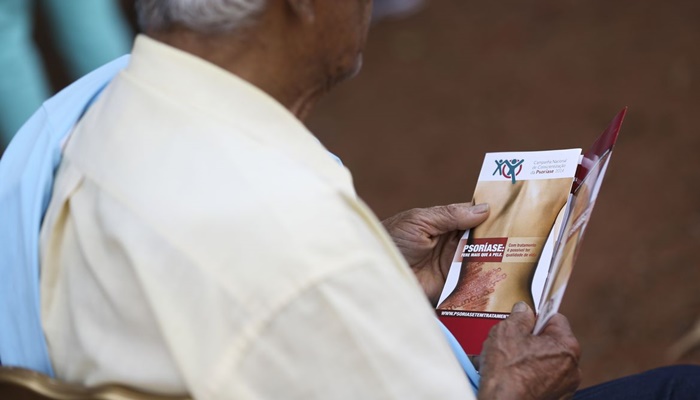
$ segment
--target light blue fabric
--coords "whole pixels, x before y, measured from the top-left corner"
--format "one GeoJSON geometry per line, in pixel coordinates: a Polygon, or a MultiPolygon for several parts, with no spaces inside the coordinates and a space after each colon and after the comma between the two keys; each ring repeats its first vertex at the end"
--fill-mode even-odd
{"type": "MultiPolygon", "coordinates": [[[[54,376],[40,319],[39,274],[39,234],[42,221],[50,200],[55,171],[61,161],[62,153],[61,144],[85,111],[117,73],[127,65],[130,56],[123,56],[88,74],[50,99],[24,124],[10,144],[0,162],[0,278],[0,360],[0,364],[26,368],[54,376]]],[[[447,339],[475,391],[479,389],[479,375],[455,338],[443,324],[438,321],[447,339]]],[[[341,165],[341,160],[333,154],[329,153],[341,165]]]]}
{"type": "Polygon", "coordinates": [[[0,278],[0,361],[4,365],[18,366],[38,371],[49,375],[53,374],[40,319],[39,278],[39,252],[38,245],[41,223],[50,199],[55,171],[61,159],[61,143],[92,101],[121,69],[128,63],[129,56],[124,56],[85,76],[44,103],[40,109],[24,124],[10,144],[0,162],[0,278]]]}
{"type": "Polygon", "coordinates": [[[480,383],[480,376],[479,374],[461,346],[454,336],[443,323],[438,320],[440,326],[444,333],[453,352],[457,358],[461,366],[467,375],[474,391],[476,394],[478,392],[480,383]]]}

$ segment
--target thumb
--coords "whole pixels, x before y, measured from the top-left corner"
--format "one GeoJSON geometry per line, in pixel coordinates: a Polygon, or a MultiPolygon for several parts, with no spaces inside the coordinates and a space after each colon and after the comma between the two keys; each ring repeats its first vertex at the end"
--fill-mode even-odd
{"type": "Polygon", "coordinates": [[[458,203],[449,205],[432,207],[427,209],[424,216],[426,224],[431,228],[430,234],[435,236],[454,231],[471,229],[485,221],[489,214],[490,208],[487,203],[483,203],[476,205],[469,203],[458,203]]]}
{"type": "Polygon", "coordinates": [[[535,315],[531,308],[525,302],[521,301],[514,305],[510,315],[507,317],[506,321],[517,326],[519,330],[525,333],[531,333],[534,327],[535,321],[536,320],[535,315]]]}

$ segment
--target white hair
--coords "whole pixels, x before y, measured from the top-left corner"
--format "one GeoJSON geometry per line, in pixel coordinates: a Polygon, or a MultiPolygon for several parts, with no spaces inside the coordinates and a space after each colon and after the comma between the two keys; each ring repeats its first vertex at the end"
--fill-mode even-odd
{"type": "Polygon", "coordinates": [[[232,30],[248,24],[261,12],[268,0],[136,0],[136,7],[140,25],[143,30],[158,30],[167,28],[174,24],[181,24],[193,30],[203,32],[219,32],[232,30]]]}

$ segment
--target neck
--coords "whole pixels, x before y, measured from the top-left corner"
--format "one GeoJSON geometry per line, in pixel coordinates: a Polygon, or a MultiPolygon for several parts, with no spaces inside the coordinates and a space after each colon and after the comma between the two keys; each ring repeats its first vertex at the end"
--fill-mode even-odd
{"type": "Polygon", "coordinates": [[[235,33],[209,34],[198,33],[182,28],[173,28],[164,32],[148,33],[152,38],[197,56],[222,68],[249,82],[269,94],[303,122],[309,114],[316,102],[327,90],[327,85],[324,80],[318,78],[319,74],[305,66],[302,60],[298,59],[294,54],[290,54],[289,47],[278,41],[264,37],[253,30],[239,31],[235,33]]]}

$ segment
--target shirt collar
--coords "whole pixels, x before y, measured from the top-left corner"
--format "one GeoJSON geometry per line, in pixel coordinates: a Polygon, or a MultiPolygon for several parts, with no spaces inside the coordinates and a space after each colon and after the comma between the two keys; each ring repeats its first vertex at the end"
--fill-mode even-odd
{"type": "Polygon", "coordinates": [[[135,79],[166,96],[176,99],[201,112],[236,126],[241,133],[270,146],[278,148],[288,155],[305,164],[334,184],[353,196],[355,195],[351,175],[347,169],[336,162],[313,134],[287,109],[267,93],[230,72],[194,55],[165,44],[143,35],[138,35],[132,53],[131,61],[125,72],[131,79],[135,79]]]}

